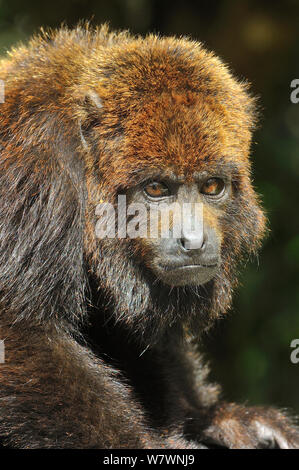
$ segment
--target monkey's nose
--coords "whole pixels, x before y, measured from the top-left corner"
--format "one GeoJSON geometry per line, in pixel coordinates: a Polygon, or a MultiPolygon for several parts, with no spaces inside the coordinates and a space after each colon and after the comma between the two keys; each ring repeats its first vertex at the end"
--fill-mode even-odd
{"type": "Polygon", "coordinates": [[[180,243],[184,251],[198,250],[203,251],[204,251],[205,245],[205,237],[203,233],[186,232],[188,233],[183,233],[181,239],[180,238],[180,243]]]}

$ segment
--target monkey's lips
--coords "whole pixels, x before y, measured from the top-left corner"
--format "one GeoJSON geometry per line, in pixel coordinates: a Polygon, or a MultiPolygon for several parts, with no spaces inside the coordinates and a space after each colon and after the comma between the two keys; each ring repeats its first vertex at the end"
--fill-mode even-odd
{"type": "Polygon", "coordinates": [[[181,286],[189,284],[197,285],[201,285],[206,283],[212,279],[216,274],[219,267],[219,263],[215,263],[211,264],[190,264],[162,266],[160,268],[163,272],[163,276],[160,275],[165,283],[174,286],[181,286]]]}

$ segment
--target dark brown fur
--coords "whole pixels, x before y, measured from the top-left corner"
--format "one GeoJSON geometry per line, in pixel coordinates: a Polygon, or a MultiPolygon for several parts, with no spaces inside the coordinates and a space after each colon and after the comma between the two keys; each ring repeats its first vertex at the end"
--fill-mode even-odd
{"type": "Polygon", "coordinates": [[[93,32],[84,27],[70,31],[65,29],[33,39],[28,46],[16,48],[1,64],[0,77],[5,83],[5,103],[1,104],[0,127],[0,307],[0,338],[5,340],[6,360],[0,367],[0,436],[4,446],[24,448],[117,448],[195,448],[204,445],[217,445],[234,448],[260,447],[271,443],[278,446],[299,447],[299,434],[289,419],[276,410],[248,408],[220,402],[218,387],[206,383],[206,371],[191,340],[229,309],[237,265],[246,255],[256,252],[264,231],[264,218],[250,180],[249,148],[254,122],[254,100],[248,95],[247,86],[236,81],[222,62],[197,43],[186,39],[162,38],[152,35],[145,38],[135,38],[126,33],[110,33],[105,26],[93,32]],[[168,287],[151,273],[151,248],[146,240],[97,240],[95,236],[95,207],[103,200],[115,203],[116,197],[149,176],[167,172],[192,180],[194,172],[221,167],[232,175],[234,193],[225,211],[206,210],[205,215],[222,239],[222,262],[217,277],[204,286],[168,287]]]}

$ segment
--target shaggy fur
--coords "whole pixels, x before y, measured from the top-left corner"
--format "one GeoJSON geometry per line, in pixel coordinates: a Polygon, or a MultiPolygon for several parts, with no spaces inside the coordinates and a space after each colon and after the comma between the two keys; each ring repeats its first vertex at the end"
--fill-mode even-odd
{"type": "Polygon", "coordinates": [[[276,410],[243,407],[220,402],[217,387],[206,383],[206,371],[191,341],[229,309],[238,262],[257,250],[264,232],[264,217],[250,180],[249,148],[254,122],[254,101],[243,84],[234,79],[225,65],[199,43],[186,39],[166,38],[150,35],[145,38],[111,32],[105,27],[91,31],[88,26],[46,33],[11,51],[0,67],[0,77],[5,83],[5,103],[1,104],[0,125],[0,337],[5,340],[6,360],[0,367],[0,436],[4,446],[24,448],[170,448],[194,448],[217,445],[234,448],[268,446],[299,447],[299,433],[288,418],[276,410]],[[148,178],[167,173],[192,181],[195,172],[214,170],[230,174],[234,191],[224,211],[210,209],[205,215],[221,236],[221,265],[215,279],[202,286],[170,287],[155,277],[151,269],[151,247],[146,239],[97,240],[95,236],[96,206],[103,200],[115,203],[118,196],[148,178]]]}

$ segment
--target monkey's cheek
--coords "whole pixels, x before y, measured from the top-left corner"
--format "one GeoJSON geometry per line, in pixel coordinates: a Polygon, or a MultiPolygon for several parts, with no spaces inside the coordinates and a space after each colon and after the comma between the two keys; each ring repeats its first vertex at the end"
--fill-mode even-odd
{"type": "Polygon", "coordinates": [[[204,285],[216,276],[219,268],[218,265],[212,267],[196,266],[184,266],[173,269],[167,270],[163,269],[155,270],[158,278],[167,285],[174,286],[199,285],[204,285]]]}

